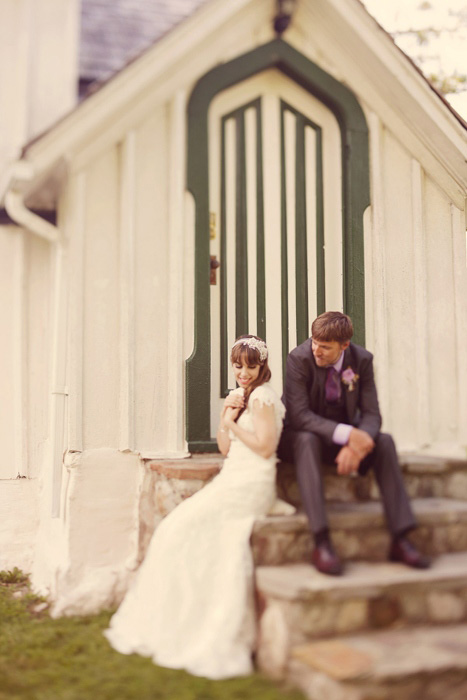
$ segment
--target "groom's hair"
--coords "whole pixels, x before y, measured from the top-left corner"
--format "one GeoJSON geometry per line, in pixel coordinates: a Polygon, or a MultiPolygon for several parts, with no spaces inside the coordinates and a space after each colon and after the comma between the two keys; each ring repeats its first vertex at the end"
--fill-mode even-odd
{"type": "Polygon", "coordinates": [[[313,322],[311,330],[312,338],[319,341],[328,342],[336,341],[340,343],[344,343],[351,340],[353,333],[353,325],[350,317],[340,312],[334,311],[330,311],[322,314],[316,318],[313,322]]]}

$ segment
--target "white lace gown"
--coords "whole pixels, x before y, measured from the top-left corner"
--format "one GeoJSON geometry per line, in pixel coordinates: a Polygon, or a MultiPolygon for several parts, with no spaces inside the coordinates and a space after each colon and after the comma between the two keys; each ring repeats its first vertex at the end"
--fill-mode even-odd
{"type": "MultiPolygon", "coordinates": [[[[184,669],[195,675],[218,679],[251,673],[256,633],[253,592],[253,562],[249,541],[255,517],[266,515],[275,501],[275,455],[267,459],[260,457],[231,433],[231,447],[220,474],[199,492],[182,503],[163,520],[153,535],[147,554],[128,593],[104,634],[116,650],[125,654],[137,653],[151,657],[156,664],[171,668],[184,669]]],[[[274,406],[278,437],[281,431],[285,408],[270,384],[264,384],[252,391],[247,408],[237,422],[243,429],[253,432],[251,408],[255,402],[274,406]]]]}

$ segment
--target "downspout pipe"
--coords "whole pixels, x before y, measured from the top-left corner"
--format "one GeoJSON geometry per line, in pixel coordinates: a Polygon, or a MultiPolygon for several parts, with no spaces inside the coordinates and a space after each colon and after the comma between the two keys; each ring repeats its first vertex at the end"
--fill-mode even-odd
{"type": "Polygon", "coordinates": [[[5,195],[5,209],[12,220],[17,224],[43,239],[52,244],[57,244],[60,238],[58,228],[33,212],[26,207],[24,201],[24,193],[10,188],[5,195]]]}
{"type": "Polygon", "coordinates": [[[66,253],[65,242],[58,227],[52,224],[28,209],[25,203],[25,185],[33,179],[33,170],[26,161],[18,161],[15,165],[11,182],[4,199],[6,212],[14,222],[34,235],[48,242],[53,248],[54,258],[53,330],[52,347],[52,381],[48,431],[51,451],[50,455],[52,463],[51,514],[54,519],[60,517],[60,499],[61,491],[66,401],[68,390],[66,386],[67,302],[66,253]]]}

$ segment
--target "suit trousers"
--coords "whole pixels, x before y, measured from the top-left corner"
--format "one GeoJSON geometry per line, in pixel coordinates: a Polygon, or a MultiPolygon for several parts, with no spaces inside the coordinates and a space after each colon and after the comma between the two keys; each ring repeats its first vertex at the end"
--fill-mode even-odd
{"type": "MultiPolygon", "coordinates": [[[[314,534],[328,528],[322,474],[322,463],[333,464],[341,445],[328,445],[317,435],[310,432],[285,429],[282,436],[278,452],[280,459],[295,464],[298,483],[303,505],[309,521],[311,530],[314,534]]],[[[359,474],[364,475],[371,467],[374,472],[381,496],[387,523],[390,533],[394,536],[417,526],[403,480],[393,439],[389,434],[379,433],[376,438],[374,450],[360,463],[359,474]]]]}

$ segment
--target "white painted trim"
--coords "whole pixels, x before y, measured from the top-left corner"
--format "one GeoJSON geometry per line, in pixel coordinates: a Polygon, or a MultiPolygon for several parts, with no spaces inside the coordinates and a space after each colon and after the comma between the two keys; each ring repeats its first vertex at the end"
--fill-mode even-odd
{"type": "MultiPolygon", "coordinates": [[[[225,235],[226,247],[226,277],[227,283],[226,287],[227,301],[227,349],[231,348],[236,338],[236,151],[237,147],[236,138],[236,127],[234,119],[228,119],[225,124],[225,167],[226,171],[225,196],[225,203],[226,215],[225,219],[226,229],[225,235]]],[[[234,376],[229,363],[228,386],[232,389],[236,387],[234,376]]],[[[212,424],[212,431],[218,426],[212,424]]],[[[219,422],[219,414],[215,417],[219,422]]],[[[217,405],[213,401],[213,406],[217,405]]]]}
{"type": "Polygon", "coordinates": [[[261,4],[269,7],[270,0],[236,0],[230,3],[223,0],[211,0],[204,4],[194,14],[163,37],[150,49],[116,75],[96,93],[90,97],[36,141],[29,146],[27,157],[37,163],[38,171],[41,171],[54,163],[63,153],[78,150],[79,144],[89,139],[97,130],[100,124],[115,121],[115,116],[123,112],[143,95],[152,92],[156,84],[168,76],[178,62],[197,55],[204,48],[212,43],[212,38],[217,35],[221,26],[228,25],[241,10],[249,6],[256,8],[261,4]]]}
{"type": "Polygon", "coordinates": [[[467,184],[467,131],[431,88],[426,80],[359,3],[354,0],[330,0],[330,2],[300,3],[296,18],[305,26],[319,26],[313,47],[301,40],[298,47],[313,60],[321,58],[320,65],[339,81],[351,87],[360,101],[378,113],[384,123],[414,157],[421,161],[424,168],[443,190],[460,206],[467,184]],[[329,43],[336,43],[336,36],[345,36],[345,40],[337,45],[330,64],[327,59],[329,43]]]}
{"type": "MultiPolygon", "coordinates": [[[[428,82],[411,61],[396,45],[388,33],[377,23],[360,2],[353,0],[327,0],[323,2],[305,2],[305,8],[319,13],[331,21],[335,32],[346,31],[346,48],[350,55],[355,56],[355,48],[366,46],[376,60],[365,63],[362,56],[360,63],[366,77],[376,82],[379,80],[379,72],[380,66],[385,68],[386,75],[385,90],[393,106],[392,91],[399,93],[398,97],[402,97],[407,106],[410,100],[410,106],[418,104],[422,109],[420,117],[426,115],[427,120],[438,126],[439,134],[444,133],[460,152],[467,151],[467,134],[457,118],[431,88],[428,82]]],[[[415,124],[411,122],[413,128],[419,133],[419,137],[428,145],[429,141],[424,133],[423,124],[419,122],[415,124]]],[[[410,115],[406,113],[405,118],[411,120],[410,115]]],[[[400,114],[404,115],[403,104],[400,114]]]]}
{"type": "Polygon", "coordinates": [[[271,382],[276,391],[281,394],[282,384],[282,345],[281,324],[278,320],[281,315],[281,292],[282,286],[280,262],[281,254],[281,174],[277,164],[281,148],[280,102],[276,94],[264,94],[263,99],[263,189],[268,205],[264,207],[264,227],[268,243],[265,247],[266,324],[266,339],[271,352],[268,360],[272,375],[271,382]]]}
{"type": "Polygon", "coordinates": [[[415,336],[417,340],[417,356],[416,360],[417,382],[417,392],[413,400],[416,407],[417,435],[417,445],[424,447],[429,444],[430,426],[430,391],[428,345],[429,334],[428,329],[427,269],[427,250],[423,216],[424,202],[424,173],[418,161],[412,159],[411,165],[412,185],[412,225],[414,260],[414,269],[413,273],[414,291],[415,336]]]}
{"type": "Polygon", "coordinates": [[[184,282],[183,275],[185,202],[184,189],[186,145],[185,141],[186,125],[186,93],[180,89],[175,95],[170,106],[171,118],[169,118],[170,129],[169,136],[169,231],[168,235],[169,251],[168,321],[168,365],[167,426],[167,444],[169,452],[186,454],[186,443],[184,437],[185,412],[184,389],[185,380],[183,344],[183,294],[184,282]]]}
{"type": "Polygon", "coordinates": [[[257,179],[256,156],[257,141],[256,136],[256,109],[249,109],[245,112],[246,190],[247,243],[248,277],[248,332],[256,335],[258,331],[257,326],[257,179]]]}
{"type": "Polygon", "coordinates": [[[288,287],[287,291],[288,313],[288,343],[287,352],[293,350],[297,345],[296,314],[297,316],[296,301],[296,178],[296,115],[286,109],[283,117],[284,121],[285,179],[286,238],[287,262],[287,275],[288,287]]]}
{"type": "MultiPolygon", "coordinates": [[[[214,233],[210,230],[209,253],[221,260],[220,239],[221,217],[221,178],[219,172],[221,160],[221,116],[215,108],[215,100],[208,114],[208,128],[209,140],[208,144],[209,162],[209,212],[216,218],[214,233]]],[[[220,369],[222,360],[220,350],[220,286],[222,282],[222,274],[219,268],[216,273],[217,285],[210,285],[210,320],[211,342],[210,352],[211,370],[211,387],[210,414],[211,436],[216,434],[223,400],[220,397],[220,369]]],[[[189,258],[193,262],[194,258],[189,258]]]]}
{"type": "Polygon", "coordinates": [[[136,205],[135,197],[136,165],[136,137],[134,131],[129,131],[126,136],[121,146],[120,173],[120,324],[119,330],[120,340],[119,346],[120,352],[119,361],[120,365],[119,428],[119,451],[132,451],[134,447],[134,385],[135,347],[134,343],[135,333],[134,321],[135,273],[135,227],[136,205]]]}
{"type": "Polygon", "coordinates": [[[308,326],[311,333],[311,323],[318,316],[317,299],[317,251],[316,240],[317,232],[316,217],[317,213],[316,200],[316,187],[317,183],[316,164],[316,132],[310,126],[306,126],[305,131],[305,157],[306,213],[307,247],[308,292],[308,307],[309,311],[308,326]]]}
{"type": "MultiPolygon", "coordinates": [[[[318,43],[313,50],[325,56],[330,39],[335,42],[338,33],[347,38],[342,44],[343,62],[335,60],[335,66],[322,66],[328,70],[342,63],[341,70],[349,74],[334,77],[351,85],[351,74],[361,76],[357,85],[359,96],[374,108],[378,104],[378,110],[395,134],[406,132],[402,138],[407,142],[414,130],[423,148],[425,162],[430,160],[426,153],[432,154],[429,171],[439,160],[451,175],[438,173],[438,180],[458,205],[467,181],[465,162],[467,155],[467,132],[387,35],[356,0],[304,1],[298,5],[294,23],[309,26],[320,25],[320,32],[314,39],[318,43]],[[381,85],[386,86],[381,96],[381,85]]],[[[213,0],[204,5],[191,17],[170,32],[152,48],[131,64],[44,135],[28,147],[26,158],[34,163],[37,174],[43,173],[66,153],[70,160],[102,131],[108,133],[118,126],[122,134],[121,115],[127,115],[136,104],[148,99],[167,99],[174,90],[174,81],[182,79],[181,63],[194,56],[201,73],[206,70],[206,46],[212,44],[226,26],[231,26],[239,14],[246,19],[247,12],[271,15],[271,0],[238,0],[231,2],[213,0]]],[[[292,31],[286,37],[288,41],[300,40],[300,33],[292,31]]],[[[302,40],[298,49],[303,51],[302,40]]],[[[194,73],[189,80],[196,80],[194,73]]]]}
{"type": "Polygon", "coordinates": [[[324,223],[325,290],[326,310],[344,310],[344,270],[342,196],[342,141],[340,129],[335,115],[323,105],[317,105],[320,124],[322,128],[323,197],[324,223]]]}

